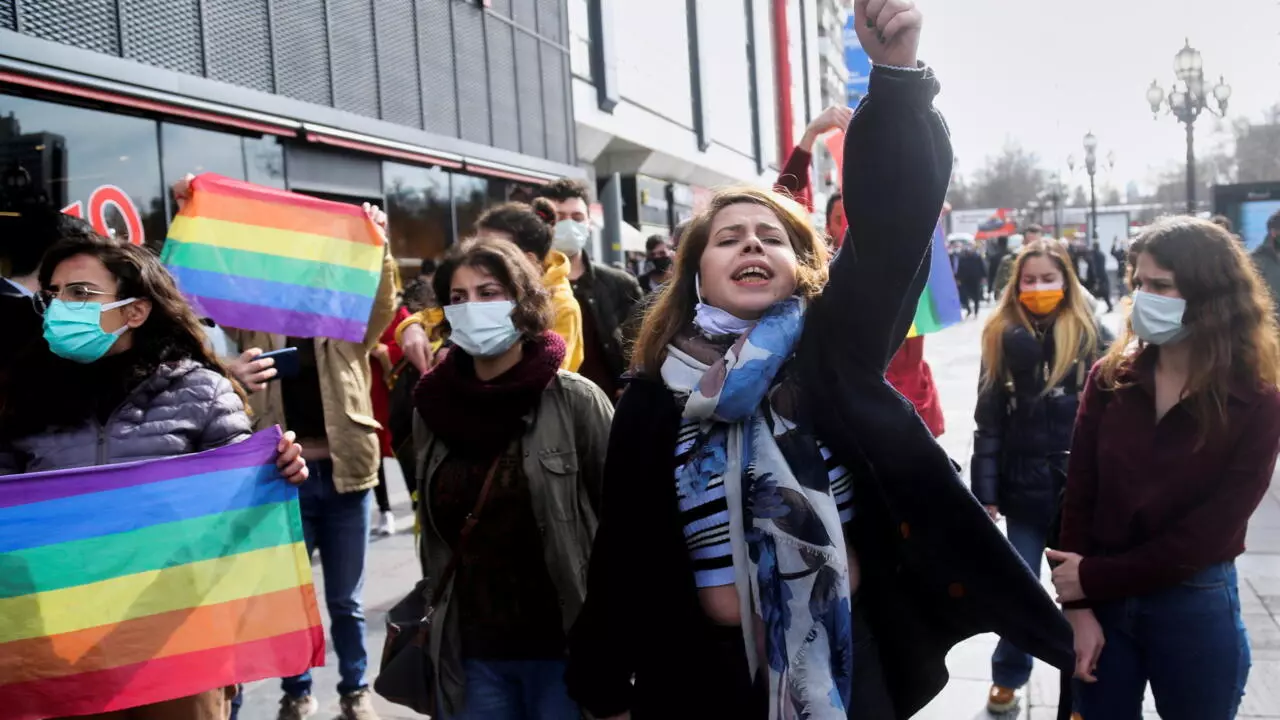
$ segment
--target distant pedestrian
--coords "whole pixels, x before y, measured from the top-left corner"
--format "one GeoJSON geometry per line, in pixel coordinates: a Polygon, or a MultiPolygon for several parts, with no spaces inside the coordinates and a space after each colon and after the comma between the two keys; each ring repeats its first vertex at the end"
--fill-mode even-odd
{"type": "Polygon", "coordinates": [[[1250,667],[1250,646],[1243,620],[1234,559],[1243,552],[1248,521],[1269,489],[1280,441],[1280,343],[1266,290],[1240,244],[1224,229],[1207,221],[1181,217],[1156,222],[1136,241],[1133,310],[1122,337],[1090,376],[1084,391],[1074,433],[1062,520],[1061,551],[1049,551],[1054,583],[1075,633],[1078,710],[1089,720],[1127,720],[1140,717],[1148,683],[1160,718],[1177,720],[1236,717],[1250,667]]]}
{"type": "MultiPolygon", "coordinates": [[[[1011,278],[1014,267],[1014,255],[1010,254],[1003,257],[1001,261],[994,280],[993,294],[998,297],[1003,294],[1004,290],[1011,278]]],[[[1024,229],[1022,246],[1034,244],[1043,239],[1043,228],[1037,224],[1033,224],[1024,229]]],[[[1073,272],[1075,267],[1073,262],[1073,272]]]]}
{"type": "Polygon", "coordinates": [[[667,282],[671,278],[675,256],[673,248],[667,237],[662,235],[652,235],[646,242],[646,259],[648,270],[638,277],[639,283],[645,294],[651,294],[667,282]]]}
{"type": "Polygon", "coordinates": [[[1111,289],[1106,260],[1106,256],[1102,251],[1100,243],[1095,241],[1092,245],[1087,260],[1088,280],[1087,284],[1092,294],[1106,303],[1108,313],[1114,309],[1111,296],[1111,289]]]}
{"type": "Polygon", "coordinates": [[[987,273],[986,278],[986,295],[994,301],[999,301],[999,292],[996,281],[1000,267],[1005,259],[1010,256],[1008,236],[1001,236],[987,243],[986,250],[987,273]]]}
{"type": "Polygon", "coordinates": [[[975,317],[979,314],[980,304],[983,293],[983,282],[986,270],[986,266],[981,255],[971,246],[966,245],[960,250],[957,260],[956,279],[960,296],[961,303],[965,310],[966,317],[975,317]]]}
{"type": "Polygon", "coordinates": [[[1273,301],[1276,305],[1277,318],[1280,318],[1280,211],[1276,211],[1267,221],[1267,235],[1260,245],[1252,254],[1252,259],[1265,284],[1269,290],[1273,301]]]}

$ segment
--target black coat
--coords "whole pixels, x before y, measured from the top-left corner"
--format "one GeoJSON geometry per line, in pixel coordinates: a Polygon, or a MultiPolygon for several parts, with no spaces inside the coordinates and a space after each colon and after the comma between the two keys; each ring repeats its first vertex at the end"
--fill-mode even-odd
{"type": "Polygon", "coordinates": [[[972,287],[980,287],[986,276],[986,268],[983,258],[976,250],[967,249],[960,252],[956,276],[957,282],[962,285],[972,287]]]}
{"type": "Polygon", "coordinates": [[[1048,393],[1044,392],[1048,372],[1053,360],[1055,346],[1052,331],[1041,337],[1023,327],[1012,327],[1005,332],[1003,348],[1006,372],[1000,381],[989,386],[981,385],[975,412],[974,450],[970,467],[972,491],[982,504],[998,506],[1003,514],[1013,519],[1047,528],[1056,512],[1062,477],[1053,471],[1063,463],[1057,454],[1069,451],[1080,392],[1096,355],[1080,357],[1062,380],[1048,393]]]}
{"type": "MultiPolygon", "coordinates": [[[[931,72],[923,75],[878,67],[846,136],[846,155],[860,160],[844,167],[844,201],[851,231],[833,263],[827,290],[811,305],[792,365],[802,391],[796,421],[808,424],[854,476],[855,517],[846,530],[863,572],[858,600],[872,627],[894,712],[866,719],[909,718],[940,691],[947,681],[946,654],[954,645],[973,635],[996,631],[1031,653],[1065,669],[1073,664],[1071,628],[960,480],[955,467],[908,402],[883,379],[885,369],[907,332],[928,276],[931,239],[951,173],[951,148],[944,122],[930,104],[939,87],[931,72]]],[[[754,716],[741,646],[711,626],[700,607],[678,513],[674,450],[680,415],[671,393],[656,380],[640,379],[628,386],[615,414],[606,466],[602,518],[592,555],[586,604],[570,636],[567,681],[571,695],[597,718],[630,710],[635,720],[754,716]]]]}
{"type": "Polygon", "coordinates": [[[0,381],[2,385],[10,368],[21,353],[33,344],[42,341],[43,318],[36,310],[31,298],[20,293],[7,282],[0,280],[0,339],[0,381]]]}
{"type": "MultiPolygon", "coordinates": [[[[589,257],[584,255],[585,269],[583,275],[572,283],[574,294],[583,312],[585,322],[594,322],[596,331],[604,350],[606,364],[613,377],[621,378],[628,364],[626,332],[636,306],[643,296],[638,280],[627,272],[592,262],[589,257]]],[[[593,348],[587,348],[586,352],[593,352],[593,348]]]]}

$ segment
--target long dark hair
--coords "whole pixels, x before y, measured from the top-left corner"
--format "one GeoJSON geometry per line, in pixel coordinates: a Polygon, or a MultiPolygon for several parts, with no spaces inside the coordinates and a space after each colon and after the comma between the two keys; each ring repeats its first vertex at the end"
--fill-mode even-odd
{"type": "MultiPolygon", "coordinates": [[[[1176,287],[1187,303],[1183,323],[1190,333],[1185,341],[1191,349],[1186,397],[1201,433],[1200,443],[1225,429],[1227,398],[1233,381],[1272,388],[1280,384],[1280,350],[1272,296],[1242,246],[1227,230],[1209,221],[1178,216],[1155,222],[1134,242],[1130,250],[1129,280],[1132,287],[1136,276],[1137,258],[1145,252],[1162,268],[1173,272],[1176,287]]],[[[1103,387],[1116,388],[1132,384],[1130,371],[1142,345],[1129,321],[1125,322],[1122,334],[1103,361],[1101,375],[1103,387]]]]}
{"type": "MultiPolygon", "coordinates": [[[[243,401],[243,391],[216,357],[206,348],[200,322],[176,287],[173,278],[149,249],[97,235],[65,237],[49,249],[42,262],[39,277],[41,287],[47,287],[58,264],[83,254],[98,259],[117,280],[119,298],[136,298],[149,300],[153,309],[144,323],[131,331],[133,340],[127,377],[118,379],[131,387],[154,374],[159,366],[189,359],[230,379],[243,401]]],[[[18,360],[8,378],[7,386],[0,389],[0,437],[13,438],[41,432],[51,427],[73,427],[85,421],[98,405],[104,377],[91,364],[86,366],[54,355],[43,341],[35,341],[18,360]]]]}

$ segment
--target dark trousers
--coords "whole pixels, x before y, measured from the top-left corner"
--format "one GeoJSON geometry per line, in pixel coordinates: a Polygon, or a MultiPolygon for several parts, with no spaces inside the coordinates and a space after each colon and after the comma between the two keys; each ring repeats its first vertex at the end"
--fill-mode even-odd
{"type": "Polygon", "coordinates": [[[979,310],[979,305],[982,295],[980,283],[963,282],[959,287],[960,297],[962,306],[967,314],[977,314],[979,310]]]}
{"type": "MultiPolygon", "coordinates": [[[[325,600],[330,614],[330,637],[337,656],[340,679],[337,691],[344,695],[366,687],[365,617],[361,599],[364,579],[365,558],[369,537],[372,494],[367,490],[350,493],[339,493],[334,484],[332,462],[328,460],[308,461],[309,479],[299,488],[299,501],[305,539],[308,553],[319,552],[324,582],[325,600]]],[[[311,672],[284,679],[281,687],[292,698],[311,694],[311,672]]]]}
{"type": "Polygon", "coordinates": [[[1233,562],[1208,567],[1181,585],[1144,596],[1103,604],[1093,609],[1103,630],[1105,643],[1095,674],[1099,682],[1089,684],[1076,681],[1077,708],[1087,720],[1135,720],[1141,716],[1145,688],[1149,682],[1160,717],[1166,720],[1233,720],[1241,701],[1251,662],[1249,642],[1242,618],[1236,571],[1233,562]]]}
{"type": "MultiPolygon", "coordinates": [[[[992,684],[1011,689],[1019,689],[1026,685],[1030,679],[1033,668],[1033,658],[1003,638],[999,642],[992,658],[992,684]]],[[[1035,523],[1030,523],[1007,517],[1006,523],[1008,540],[1015,550],[1035,576],[1039,578],[1046,544],[1047,529],[1035,523]]]]}

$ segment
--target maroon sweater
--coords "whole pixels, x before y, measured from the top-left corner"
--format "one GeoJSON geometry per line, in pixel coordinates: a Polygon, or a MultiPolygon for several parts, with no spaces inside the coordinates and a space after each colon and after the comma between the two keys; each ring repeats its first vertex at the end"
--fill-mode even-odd
{"type": "Polygon", "coordinates": [[[1243,552],[1248,520],[1268,490],[1280,444],[1280,391],[1241,383],[1233,385],[1227,404],[1227,428],[1198,449],[1198,427],[1185,402],[1174,407],[1157,423],[1155,419],[1154,348],[1140,354],[1128,378],[1135,384],[1112,392],[1099,387],[1097,366],[1084,390],[1074,431],[1061,534],[1061,549],[1085,556],[1079,570],[1086,601],[1068,606],[1081,606],[1151,593],[1180,583],[1209,565],[1232,560],[1243,552]]]}

